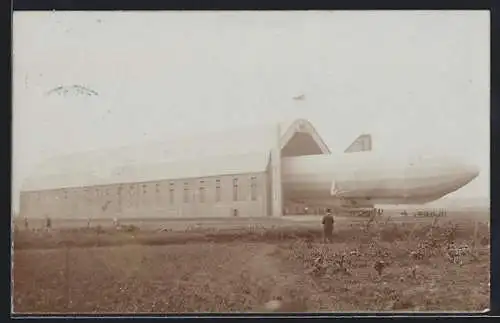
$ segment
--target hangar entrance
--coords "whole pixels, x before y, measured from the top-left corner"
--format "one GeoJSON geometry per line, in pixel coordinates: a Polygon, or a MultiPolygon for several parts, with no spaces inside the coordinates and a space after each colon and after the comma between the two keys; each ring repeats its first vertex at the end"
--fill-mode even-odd
{"type": "Polygon", "coordinates": [[[308,120],[300,119],[294,122],[291,126],[286,129],[286,132],[281,135],[280,142],[280,157],[289,157],[310,155],[329,154],[330,150],[308,120]]]}
{"type": "Polygon", "coordinates": [[[318,144],[311,135],[311,134],[303,132],[296,132],[292,137],[281,150],[281,157],[292,157],[296,156],[317,155],[323,154],[322,150],[318,144]]]}
{"type": "Polygon", "coordinates": [[[286,196],[283,195],[283,191],[281,173],[281,161],[282,157],[294,157],[312,155],[329,154],[330,152],[327,146],[311,124],[307,120],[299,119],[294,122],[291,126],[286,129],[286,132],[281,134],[278,146],[273,151],[271,155],[271,172],[270,176],[272,196],[269,205],[272,205],[268,215],[281,216],[285,214],[285,206],[286,196]]]}

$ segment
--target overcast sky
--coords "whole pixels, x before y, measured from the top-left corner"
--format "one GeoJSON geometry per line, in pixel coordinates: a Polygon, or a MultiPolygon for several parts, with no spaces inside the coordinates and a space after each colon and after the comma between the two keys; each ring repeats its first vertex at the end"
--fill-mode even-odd
{"type": "Polygon", "coordinates": [[[388,156],[419,151],[456,155],[479,166],[482,172],[477,179],[453,195],[464,197],[489,197],[489,13],[485,11],[435,11],[431,12],[393,11],[315,11],[287,12],[15,12],[13,30],[13,82],[14,90],[13,113],[13,190],[17,197],[22,182],[36,164],[48,157],[76,151],[136,143],[208,129],[276,121],[298,117],[309,119],[333,151],[341,152],[361,133],[372,133],[375,150],[387,152],[388,156]],[[52,88],[77,84],[97,92],[94,96],[47,94],[52,88]],[[304,100],[293,100],[298,95],[304,95],[304,100]]]}

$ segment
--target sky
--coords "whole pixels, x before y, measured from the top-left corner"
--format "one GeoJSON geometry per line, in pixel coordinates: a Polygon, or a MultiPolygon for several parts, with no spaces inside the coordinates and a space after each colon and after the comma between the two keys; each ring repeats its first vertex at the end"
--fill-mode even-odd
{"type": "Polygon", "coordinates": [[[16,207],[22,182],[39,162],[54,156],[79,151],[126,145],[218,129],[304,118],[311,122],[333,152],[342,152],[360,133],[371,133],[373,140],[373,148],[390,156],[420,152],[457,156],[480,167],[481,176],[449,197],[489,198],[489,100],[490,24],[488,11],[383,11],[181,12],[13,12],[13,200],[16,207]],[[75,90],[63,96],[49,91],[60,86],[68,87],[78,85],[94,91],[96,95],[78,95],[75,90]]]}

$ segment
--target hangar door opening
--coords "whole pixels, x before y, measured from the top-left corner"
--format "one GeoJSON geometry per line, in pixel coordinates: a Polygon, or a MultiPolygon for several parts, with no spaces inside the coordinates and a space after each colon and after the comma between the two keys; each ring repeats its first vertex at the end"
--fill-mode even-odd
{"type": "Polygon", "coordinates": [[[292,210],[299,208],[303,208],[303,206],[288,200],[286,192],[287,190],[281,172],[281,158],[297,157],[301,156],[316,155],[329,154],[330,152],[328,148],[314,128],[310,123],[304,120],[299,120],[293,124],[281,138],[281,146],[279,168],[279,173],[280,183],[278,189],[281,200],[276,202],[281,203],[281,214],[283,215],[296,213],[292,210]]]}
{"type": "Polygon", "coordinates": [[[296,132],[281,150],[281,157],[289,157],[311,155],[318,155],[324,153],[320,147],[311,134],[304,132],[296,132]]]}

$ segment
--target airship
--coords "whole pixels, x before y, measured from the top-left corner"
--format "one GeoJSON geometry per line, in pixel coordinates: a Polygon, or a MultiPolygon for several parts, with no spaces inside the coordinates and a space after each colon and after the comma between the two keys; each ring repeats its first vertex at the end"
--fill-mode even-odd
{"type": "Polygon", "coordinates": [[[425,204],[439,199],[457,190],[466,185],[478,176],[480,172],[478,167],[459,159],[446,156],[426,155],[418,154],[408,157],[389,156],[372,150],[371,135],[363,134],[358,137],[343,153],[289,157],[283,157],[282,162],[282,173],[283,193],[289,201],[309,205],[338,208],[372,208],[376,205],[412,205],[425,204]]]}

